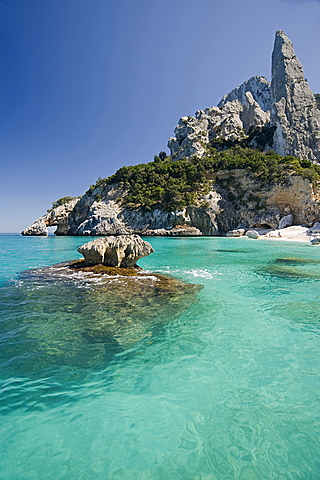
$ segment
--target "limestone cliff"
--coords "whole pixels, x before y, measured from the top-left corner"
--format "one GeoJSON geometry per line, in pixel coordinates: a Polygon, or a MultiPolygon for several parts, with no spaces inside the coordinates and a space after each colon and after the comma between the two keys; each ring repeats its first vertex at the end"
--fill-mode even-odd
{"type": "Polygon", "coordinates": [[[290,217],[290,224],[302,224],[311,226],[320,219],[320,190],[314,189],[309,179],[293,174],[288,176],[285,182],[270,182],[247,170],[237,168],[232,170],[220,170],[207,174],[209,190],[204,193],[199,192],[195,203],[178,210],[169,212],[159,208],[147,210],[143,207],[129,208],[125,205],[126,192],[117,184],[96,187],[89,191],[78,200],[56,208],[36,221],[32,226],[22,232],[25,235],[46,235],[46,227],[56,225],[57,229],[55,233],[59,235],[112,235],[129,234],[152,235],[208,235],[212,236],[221,235],[237,227],[251,228],[255,227],[276,228],[290,217]]]}
{"type": "Polygon", "coordinates": [[[38,219],[30,226],[25,229],[21,232],[24,235],[41,235],[43,236],[48,234],[47,227],[52,226],[57,226],[55,233],[58,235],[64,235],[69,233],[69,215],[73,211],[79,200],[79,198],[77,198],[56,207],[52,209],[46,214],[38,219]]]}
{"type": "Polygon", "coordinates": [[[196,112],[195,117],[181,117],[174,132],[175,136],[169,139],[168,146],[174,159],[178,160],[191,155],[201,156],[206,154],[207,149],[210,145],[220,149],[228,148],[232,145],[238,144],[266,151],[270,149],[281,155],[293,155],[320,163],[320,114],[315,96],[310,89],[304,75],[302,66],[295,54],[292,43],[280,29],[276,34],[274,49],[272,55],[272,80],[270,84],[264,77],[257,76],[253,77],[224,96],[217,107],[207,108],[196,112]]]}
{"type": "Polygon", "coordinates": [[[259,105],[262,110],[266,112],[271,110],[272,101],[271,98],[271,85],[268,80],[261,76],[254,76],[240,86],[235,88],[229,93],[224,96],[217,106],[221,108],[223,106],[227,103],[235,100],[239,100],[243,105],[245,101],[245,93],[250,92],[253,98],[259,105]]]}
{"type": "MultiPolygon", "coordinates": [[[[237,93],[232,92],[225,98],[234,97],[238,92],[242,102],[242,104],[237,98],[231,101],[224,101],[220,102],[221,107],[213,107],[197,111],[194,117],[181,117],[175,130],[175,137],[170,138],[168,142],[168,146],[175,161],[176,160],[194,155],[201,156],[205,155],[209,146],[226,148],[239,143],[244,144],[245,140],[247,145],[254,147],[258,145],[261,126],[270,128],[270,111],[263,111],[250,90],[246,91],[240,87],[237,93]]],[[[260,77],[254,77],[251,81],[251,85],[256,84],[256,89],[252,88],[253,91],[257,91],[261,82],[260,77]]],[[[268,146],[270,149],[271,145],[269,142],[268,146]]]]}
{"type": "Polygon", "coordinates": [[[309,87],[304,75],[302,66],[295,54],[292,43],[282,31],[277,31],[276,36],[274,50],[272,56],[272,80],[271,85],[272,97],[271,124],[276,127],[274,135],[273,144],[274,150],[281,155],[293,154],[301,158],[307,158],[313,161],[320,162],[320,112],[317,107],[316,99],[309,87]]]}

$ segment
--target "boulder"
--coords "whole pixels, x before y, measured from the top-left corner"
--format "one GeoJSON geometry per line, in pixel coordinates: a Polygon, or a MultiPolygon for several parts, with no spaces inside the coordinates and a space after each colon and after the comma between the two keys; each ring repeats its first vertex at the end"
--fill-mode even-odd
{"type": "Polygon", "coordinates": [[[320,235],[320,222],[316,222],[308,231],[308,234],[315,235],[320,235]]]}
{"type": "Polygon", "coordinates": [[[311,237],[310,240],[311,244],[314,245],[319,245],[320,243],[320,235],[315,235],[311,237]]]}
{"type": "Polygon", "coordinates": [[[281,218],[279,224],[278,228],[281,229],[292,226],[293,224],[293,215],[291,214],[289,214],[281,218]]]}
{"type": "Polygon", "coordinates": [[[259,233],[255,230],[248,230],[246,233],[246,235],[248,238],[257,239],[259,238],[259,233]]]}
{"type": "Polygon", "coordinates": [[[121,235],[117,236],[110,236],[94,240],[83,245],[78,248],[78,252],[84,256],[86,265],[93,265],[100,264],[113,267],[123,267],[128,268],[136,266],[136,262],[141,258],[148,255],[153,252],[153,249],[149,243],[143,240],[137,235],[121,235]]]}
{"type": "Polygon", "coordinates": [[[226,235],[228,237],[239,237],[244,235],[245,233],[245,229],[241,228],[237,228],[239,229],[234,229],[227,232],[226,235]]]}
{"type": "Polygon", "coordinates": [[[269,228],[273,229],[277,228],[278,224],[279,224],[280,216],[278,209],[266,209],[256,214],[253,218],[251,226],[256,227],[269,228]]]}
{"type": "Polygon", "coordinates": [[[201,236],[202,232],[197,228],[192,226],[184,225],[178,225],[172,229],[167,232],[167,235],[174,236],[201,236]]]}

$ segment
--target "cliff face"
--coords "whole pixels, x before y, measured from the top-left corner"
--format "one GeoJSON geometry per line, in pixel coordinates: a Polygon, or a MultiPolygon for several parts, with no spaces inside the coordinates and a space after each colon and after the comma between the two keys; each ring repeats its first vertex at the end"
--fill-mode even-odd
{"type": "Polygon", "coordinates": [[[52,226],[58,226],[54,234],[61,235],[67,234],[69,230],[69,216],[74,210],[79,200],[78,198],[70,201],[53,209],[49,212],[35,221],[32,225],[28,227],[21,232],[24,235],[40,235],[44,236],[48,234],[47,227],[52,226]]]}
{"type": "Polygon", "coordinates": [[[39,219],[30,227],[22,232],[25,235],[47,235],[46,226],[57,226],[56,235],[111,235],[124,234],[157,235],[221,235],[239,226],[249,228],[258,227],[277,228],[284,217],[291,215],[293,224],[303,224],[311,226],[320,219],[319,211],[320,195],[315,193],[309,180],[296,175],[290,176],[286,184],[278,184],[268,185],[257,177],[242,169],[222,171],[212,174],[212,188],[206,195],[198,196],[198,206],[189,206],[180,211],[168,212],[158,209],[147,211],[141,208],[132,210],[119,204],[119,200],[126,193],[116,185],[104,188],[98,187],[87,193],[79,200],[74,200],[53,210],[39,219]],[[95,198],[102,198],[98,202],[95,198]]]}
{"type": "Polygon", "coordinates": [[[210,145],[216,147],[228,147],[238,143],[242,143],[246,140],[248,146],[256,147],[261,128],[266,126],[270,129],[270,110],[264,111],[255,99],[258,97],[262,105],[268,105],[268,98],[265,80],[263,77],[254,77],[246,83],[231,92],[220,102],[221,107],[213,107],[197,111],[194,117],[181,117],[175,130],[175,137],[170,138],[168,142],[168,146],[174,159],[177,160],[194,155],[201,156],[205,155],[207,149],[210,145]],[[257,93],[261,85],[263,85],[263,89],[260,97],[257,93]],[[241,101],[237,98],[231,101],[226,100],[237,96],[241,99],[241,101]]]}
{"type": "Polygon", "coordinates": [[[195,112],[195,117],[181,117],[174,132],[176,137],[169,138],[168,145],[175,160],[192,155],[204,156],[208,145],[223,149],[235,144],[240,144],[266,151],[270,149],[281,155],[293,155],[320,163],[320,115],[315,96],[310,89],[304,75],[302,66],[295,54],[292,43],[280,29],[276,34],[274,49],[272,55],[272,80],[270,84],[264,77],[257,76],[253,77],[223,97],[218,106],[195,112]]]}
{"type": "Polygon", "coordinates": [[[320,112],[317,107],[316,99],[309,87],[304,75],[302,66],[295,54],[292,43],[282,31],[277,31],[274,50],[272,56],[272,78],[271,87],[272,97],[271,124],[276,127],[273,140],[274,150],[281,155],[291,154],[303,158],[307,158],[313,161],[320,163],[320,112]]]}
{"type": "MultiPolygon", "coordinates": [[[[187,207],[180,211],[167,212],[158,208],[148,210],[138,206],[134,209],[127,208],[121,201],[127,194],[120,185],[97,186],[78,199],[59,206],[39,219],[21,233],[25,235],[46,235],[48,226],[57,225],[56,235],[107,235],[136,233],[146,235],[220,235],[239,226],[276,228],[289,218],[292,223],[311,225],[319,220],[319,194],[314,191],[310,181],[293,174],[288,177],[286,184],[268,184],[245,170],[236,169],[217,172],[212,175],[210,191],[204,196],[199,194],[194,206],[187,207]]],[[[253,77],[223,97],[218,106],[197,111],[194,117],[181,117],[175,130],[175,137],[170,138],[168,144],[174,161],[195,155],[201,158],[206,155],[210,145],[221,151],[238,144],[266,151],[272,149],[280,155],[293,155],[320,164],[320,110],[304,76],[302,67],[294,52],[293,45],[282,31],[277,31],[272,58],[272,83],[259,76],[253,77]]]]}

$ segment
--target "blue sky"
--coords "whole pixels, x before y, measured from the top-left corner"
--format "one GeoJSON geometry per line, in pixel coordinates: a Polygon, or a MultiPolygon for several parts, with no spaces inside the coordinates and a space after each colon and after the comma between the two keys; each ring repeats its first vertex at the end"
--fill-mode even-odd
{"type": "Polygon", "coordinates": [[[46,212],[52,202],[63,196],[83,194],[98,177],[107,177],[121,166],[151,161],[160,150],[164,150],[180,116],[193,115],[196,110],[217,104],[223,95],[254,75],[263,75],[270,79],[270,61],[275,31],[282,28],[293,42],[311,88],[315,93],[320,92],[320,0],[224,0],[11,0],[0,0],[1,43],[0,56],[1,80],[0,113],[0,157],[1,161],[0,190],[0,232],[18,232],[46,212]]]}

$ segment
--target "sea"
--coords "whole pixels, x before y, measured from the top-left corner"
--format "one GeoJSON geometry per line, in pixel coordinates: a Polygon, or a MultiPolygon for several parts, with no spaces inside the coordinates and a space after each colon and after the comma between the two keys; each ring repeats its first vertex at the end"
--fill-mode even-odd
{"type": "Polygon", "coordinates": [[[105,284],[99,275],[67,274],[61,262],[82,257],[76,249],[90,239],[79,237],[25,237],[15,234],[1,234],[0,239],[0,480],[320,480],[320,247],[301,242],[213,237],[147,238],[155,252],[137,262],[147,274],[131,282],[130,287],[115,275],[105,284]],[[159,292],[154,271],[180,282],[178,290],[159,292]]]}

